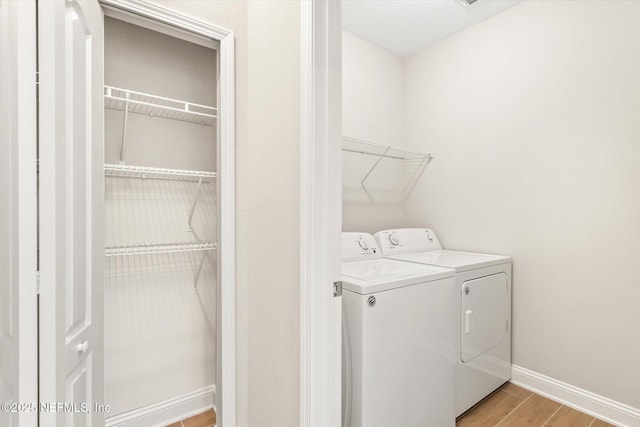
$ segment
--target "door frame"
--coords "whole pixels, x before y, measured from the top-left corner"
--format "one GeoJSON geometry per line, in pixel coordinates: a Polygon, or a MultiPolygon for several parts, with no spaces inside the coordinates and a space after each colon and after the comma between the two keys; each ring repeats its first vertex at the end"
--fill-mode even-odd
{"type": "Polygon", "coordinates": [[[218,168],[217,173],[219,210],[220,216],[218,223],[219,230],[217,246],[218,272],[217,285],[216,312],[218,329],[216,355],[216,414],[218,426],[236,426],[236,352],[235,251],[235,62],[235,40],[233,32],[222,27],[206,23],[178,13],[170,9],[138,0],[98,0],[102,5],[140,16],[145,19],[168,25],[219,42],[218,87],[219,98],[218,113],[218,168]]]}
{"type": "Polygon", "coordinates": [[[300,31],[300,142],[300,187],[300,416],[301,427],[328,426],[341,426],[341,296],[334,297],[333,284],[340,280],[341,187],[341,66],[341,0],[308,0],[301,2],[300,31]]]}
{"type": "Polygon", "coordinates": [[[10,186],[9,197],[13,200],[3,200],[1,220],[8,220],[8,235],[0,236],[3,245],[10,245],[8,254],[0,251],[9,265],[9,281],[0,283],[0,295],[8,299],[2,301],[0,327],[0,357],[4,363],[3,370],[0,374],[0,397],[11,401],[0,401],[4,404],[22,404],[18,407],[9,405],[0,415],[0,424],[21,425],[37,425],[38,379],[38,308],[37,243],[38,239],[37,220],[37,68],[36,1],[13,2],[6,0],[0,4],[0,25],[5,24],[2,30],[6,38],[2,40],[2,61],[8,61],[2,65],[11,85],[9,94],[3,93],[3,101],[13,104],[10,112],[3,111],[4,116],[0,123],[3,127],[0,131],[0,154],[9,156],[9,179],[1,184],[10,186]],[[6,389],[11,395],[2,394],[6,389]]]}

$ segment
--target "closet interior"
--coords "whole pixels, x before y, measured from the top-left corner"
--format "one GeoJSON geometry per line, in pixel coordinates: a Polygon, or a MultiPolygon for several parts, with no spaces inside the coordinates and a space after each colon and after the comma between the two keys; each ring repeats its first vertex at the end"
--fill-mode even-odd
{"type": "Polygon", "coordinates": [[[216,380],[216,297],[218,254],[216,248],[218,231],[217,138],[217,101],[218,51],[214,42],[193,35],[159,32],[156,27],[105,16],[105,72],[104,76],[105,138],[105,342],[105,401],[111,406],[110,421],[141,408],[162,407],[162,402],[178,401],[185,396],[198,395],[212,406],[216,380]]]}

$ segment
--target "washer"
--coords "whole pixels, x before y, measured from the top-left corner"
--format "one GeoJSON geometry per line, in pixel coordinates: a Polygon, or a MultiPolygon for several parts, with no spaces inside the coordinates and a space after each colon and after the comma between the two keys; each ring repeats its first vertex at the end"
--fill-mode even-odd
{"type": "Polygon", "coordinates": [[[454,405],[455,353],[455,314],[448,308],[455,303],[455,270],[384,259],[372,235],[364,233],[342,233],[343,337],[343,427],[387,427],[391,426],[414,427],[453,427],[455,423],[454,405]]]}
{"type": "Polygon", "coordinates": [[[512,261],[510,257],[448,250],[443,250],[437,236],[431,229],[418,228],[412,229],[384,230],[374,234],[385,258],[456,269],[456,301],[451,310],[456,313],[457,324],[455,388],[455,415],[459,416],[511,379],[511,297],[512,261]]]}

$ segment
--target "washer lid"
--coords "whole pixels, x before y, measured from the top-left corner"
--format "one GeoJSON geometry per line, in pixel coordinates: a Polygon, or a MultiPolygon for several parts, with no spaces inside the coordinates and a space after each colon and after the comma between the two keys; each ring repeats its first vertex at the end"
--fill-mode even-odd
{"type": "Polygon", "coordinates": [[[429,282],[445,278],[454,277],[455,270],[439,267],[406,262],[402,262],[389,259],[374,260],[342,263],[342,275],[343,289],[362,294],[366,294],[429,282]]]}
{"type": "Polygon", "coordinates": [[[433,251],[403,254],[388,257],[392,259],[411,262],[445,267],[455,269],[457,273],[495,265],[511,262],[511,257],[505,256],[446,250],[437,250],[433,251]]]}

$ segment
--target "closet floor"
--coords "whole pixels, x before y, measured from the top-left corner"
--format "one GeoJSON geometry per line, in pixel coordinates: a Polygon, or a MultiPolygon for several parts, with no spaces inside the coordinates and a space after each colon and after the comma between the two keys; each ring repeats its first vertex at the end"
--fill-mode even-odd
{"type": "MultiPolygon", "coordinates": [[[[507,383],[486,399],[462,416],[456,423],[456,427],[525,427],[615,427],[610,424],[519,387],[511,383],[507,383]]],[[[166,427],[215,427],[216,417],[215,413],[212,409],[205,412],[172,424],[166,427]]]]}
{"type": "Polygon", "coordinates": [[[216,415],[213,409],[204,412],[186,419],[171,424],[166,427],[211,427],[215,426],[216,420],[216,415]]]}
{"type": "Polygon", "coordinates": [[[456,427],[473,427],[477,426],[490,427],[522,427],[527,426],[536,427],[613,427],[612,425],[529,391],[510,383],[507,383],[486,399],[462,416],[456,423],[456,427]]]}

